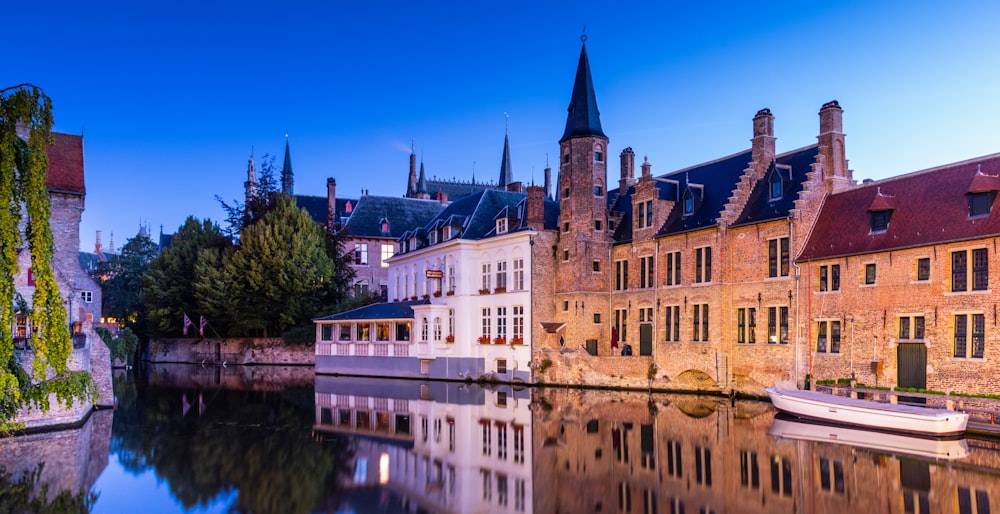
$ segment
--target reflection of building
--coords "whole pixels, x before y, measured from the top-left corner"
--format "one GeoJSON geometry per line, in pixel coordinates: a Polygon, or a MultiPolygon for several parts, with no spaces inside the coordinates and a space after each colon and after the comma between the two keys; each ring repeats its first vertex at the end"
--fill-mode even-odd
{"type": "Polygon", "coordinates": [[[532,512],[532,434],[528,392],[505,386],[489,389],[470,384],[352,379],[318,376],[316,380],[316,430],[357,438],[354,472],[347,487],[384,486],[404,499],[407,503],[430,512],[459,513],[532,512]]]}

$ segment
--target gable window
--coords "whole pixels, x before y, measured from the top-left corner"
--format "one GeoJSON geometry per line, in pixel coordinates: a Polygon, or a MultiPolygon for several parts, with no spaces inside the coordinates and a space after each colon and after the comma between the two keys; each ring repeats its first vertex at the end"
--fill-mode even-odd
{"type": "Polygon", "coordinates": [[[899,322],[898,339],[902,341],[923,341],[925,337],[925,320],[923,316],[901,316],[898,321],[899,322]]]}
{"type": "Polygon", "coordinates": [[[623,290],[628,289],[628,261],[626,260],[615,261],[615,290],[623,290]]]}
{"type": "Polygon", "coordinates": [[[387,234],[389,231],[389,224],[387,220],[388,219],[382,218],[379,223],[380,227],[380,231],[384,234],[387,234]]]}
{"type": "Polygon", "coordinates": [[[712,256],[711,247],[704,247],[695,249],[695,259],[696,263],[695,278],[695,282],[698,283],[711,282],[711,272],[712,256]]]}
{"type": "Polygon", "coordinates": [[[498,235],[507,233],[508,229],[507,228],[507,218],[501,218],[496,221],[496,232],[498,235]]]}
{"type": "Polygon", "coordinates": [[[839,263],[834,265],[824,265],[819,267],[819,291],[823,292],[828,291],[838,291],[840,284],[840,267],[839,263]]]}
{"type": "Polygon", "coordinates": [[[817,322],[817,353],[840,353],[841,331],[841,324],[840,320],[825,320],[817,322]]]}
{"type": "Polygon", "coordinates": [[[916,281],[925,281],[929,280],[930,272],[930,258],[921,258],[917,260],[916,281]]]}
{"type": "Polygon", "coordinates": [[[709,331],[708,323],[709,321],[709,308],[708,304],[693,304],[693,341],[708,341],[709,331]]]}
{"type": "Polygon", "coordinates": [[[436,230],[431,230],[429,234],[429,244],[433,245],[438,243],[438,231],[436,230]]]}
{"type": "Polygon", "coordinates": [[[789,276],[789,240],[786,236],[781,238],[768,240],[769,272],[769,278],[789,276]]]}
{"type": "Polygon", "coordinates": [[[652,200],[647,200],[638,204],[637,211],[637,224],[638,228],[644,228],[651,227],[653,222],[653,211],[652,200]]]}
{"type": "Polygon", "coordinates": [[[869,264],[865,264],[865,270],[864,283],[867,285],[871,285],[875,284],[876,280],[876,264],[872,263],[867,263],[869,264]]]}
{"type": "Polygon", "coordinates": [[[986,216],[990,214],[991,209],[996,193],[992,191],[972,193],[968,194],[969,202],[969,218],[973,217],[986,216]]]}
{"type": "Polygon", "coordinates": [[[666,285],[668,286],[681,284],[681,251],[666,253],[666,285]]]}
{"type": "Polygon", "coordinates": [[[694,195],[689,188],[684,194],[683,203],[683,214],[686,216],[692,214],[694,211],[695,202],[694,195]]]}
{"type": "Polygon", "coordinates": [[[680,306],[667,306],[665,312],[665,341],[671,341],[675,342],[680,340],[679,334],[680,324],[680,306]]]}
{"type": "Polygon", "coordinates": [[[756,309],[752,307],[748,308],[739,308],[737,311],[737,344],[755,344],[756,318],[756,309]]]}
{"type": "Polygon", "coordinates": [[[988,250],[984,248],[977,249],[952,252],[952,292],[968,291],[970,280],[972,285],[971,291],[988,290],[988,250]],[[972,266],[970,271],[968,263],[971,253],[972,266]]]}
{"type": "Polygon", "coordinates": [[[985,330],[985,319],[984,314],[958,314],[954,316],[954,358],[964,358],[969,357],[978,359],[982,359],[984,352],[985,330]],[[971,355],[968,348],[970,339],[972,344],[971,355]]]}
{"type": "Polygon", "coordinates": [[[770,200],[775,200],[780,199],[783,195],[783,182],[781,177],[779,173],[776,172],[771,175],[769,191],[770,200]]]}
{"type": "Polygon", "coordinates": [[[368,265],[368,247],[366,243],[356,243],[354,251],[354,265],[368,265]]]}
{"type": "Polygon", "coordinates": [[[870,211],[870,228],[871,232],[883,232],[887,229],[890,219],[892,211],[890,210],[880,210],[878,211],[870,211]]]}
{"type": "Polygon", "coordinates": [[[788,344],[788,306],[781,306],[779,307],[768,307],[768,344],[788,344]]]}

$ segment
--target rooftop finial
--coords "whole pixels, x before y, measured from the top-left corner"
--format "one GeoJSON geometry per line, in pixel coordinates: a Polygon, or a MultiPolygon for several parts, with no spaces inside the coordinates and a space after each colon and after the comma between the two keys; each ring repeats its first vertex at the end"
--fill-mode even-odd
{"type": "Polygon", "coordinates": [[[581,42],[585,43],[587,39],[587,37],[585,33],[586,29],[586,25],[584,23],[582,33],[580,38],[581,42]]]}
{"type": "Polygon", "coordinates": [[[504,113],[505,119],[505,135],[508,131],[509,125],[509,113],[505,111],[504,113]]]}
{"type": "Polygon", "coordinates": [[[411,154],[415,154],[415,138],[411,137],[411,154]]]}

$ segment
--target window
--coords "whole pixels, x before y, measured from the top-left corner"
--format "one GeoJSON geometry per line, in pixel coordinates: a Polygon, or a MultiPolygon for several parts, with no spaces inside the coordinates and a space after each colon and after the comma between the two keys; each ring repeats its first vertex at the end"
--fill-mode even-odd
{"type": "Polygon", "coordinates": [[[389,327],[389,323],[385,322],[376,322],[376,341],[385,342],[389,342],[389,336],[390,332],[389,327]]]}
{"type": "Polygon", "coordinates": [[[440,316],[433,319],[433,337],[434,341],[442,341],[442,325],[440,316]]]}
{"type": "Polygon", "coordinates": [[[595,220],[594,223],[594,230],[597,231],[602,231],[602,224],[601,220],[595,220]]]}
{"type": "Polygon", "coordinates": [[[653,311],[652,307],[645,307],[647,308],[639,307],[639,323],[652,322],[653,320],[653,311]]]}
{"type": "Polygon", "coordinates": [[[564,222],[563,227],[563,232],[568,232],[569,230],[569,222],[564,222]]]}
{"type": "Polygon", "coordinates": [[[506,374],[507,372],[507,360],[505,359],[498,359],[497,361],[496,372],[499,374],[506,374]]]}
{"type": "Polygon", "coordinates": [[[820,486],[823,491],[841,493],[845,493],[845,486],[843,468],[843,463],[840,461],[831,461],[825,458],[819,458],[820,486]]]}
{"type": "Polygon", "coordinates": [[[333,325],[329,324],[321,324],[321,341],[332,341],[333,337],[333,325]]]}
{"type": "Polygon", "coordinates": [[[690,215],[694,212],[695,202],[694,195],[690,188],[685,191],[683,202],[683,215],[686,216],[690,215]]]}
{"type": "Polygon", "coordinates": [[[681,284],[681,251],[676,251],[674,252],[670,252],[666,254],[666,285],[668,286],[681,284]]]}
{"type": "Polygon", "coordinates": [[[666,443],[667,451],[667,469],[668,475],[679,479],[683,477],[682,454],[682,448],[679,441],[668,440],[666,443]]]}
{"type": "Polygon", "coordinates": [[[626,260],[615,261],[615,290],[624,290],[628,289],[628,261],[626,260]]]}
{"type": "Polygon", "coordinates": [[[496,221],[496,234],[503,234],[507,233],[507,218],[501,218],[496,221]]]}
{"type": "Polygon", "coordinates": [[[958,505],[958,510],[959,514],[990,514],[989,490],[984,489],[979,489],[964,487],[957,487],[958,505]]]}
{"type": "Polygon", "coordinates": [[[652,256],[648,256],[646,257],[640,257],[639,261],[640,263],[640,288],[650,288],[654,286],[654,265],[652,256]]]}
{"type": "Polygon", "coordinates": [[[872,233],[886,231],[890,220],[892,211],[888,210],[884,210],[880,211],[870,211],[870,229],[872,233]]]}
{"type": "Polygon", "coordinates": [[[711,247],[696,248],[695,257],[696,262],[695,283],[711,282],[711,266],[712,256],[711,247]]]}
{"type": "Polygon", "coordinates": [[[484,263],[482,266],[482,280],[481,289],[484,291],[489,291],[491,284],[491,265],[488,263],[484,263]]]}
{"type": "Polygon", "coordinates": [[[448,330],[448,335],[454,338],[455,332],[455,309],[449,309],[448,330]]]}
{"type": "Polygon", "coordinates": [[[819,291],[838,291],[840,284],[840,267],[839,263],[834,265],[828,265],[820,266],[819,271],[819,291]]]}
{"type": "Polygon", "coordinates": [[[792,497],[792,469],[790,459],[777,456],[771,456],[771,488],[773,493],[777,495],[779,494],[788,497],[792,497]]]}
{"type": "Polygon", "coordinates": [[[519,291],[524,290],[524,259],[513,259],[513,282],[511,285],[514,291],[519,291]]]}
{"type": "Polygon", "coordinates": [[[496,314],[497,318],[496,320],[497,334],[497,338],[501,339],[506,343],[507,333],[507,307],[496,307],[496,314]]]}
{"type": "Polygon", "coordinates": [[[817,322],[817,353],[840,353],[841,331],[841,320],[822,320],[817,322]]]}
{"type": "Polygon", "coordinates": [[[512,322],[513,338],[523,340],[524,338],[524,307],[519,305],[512,306],[512,322]]]}
{"type": "Polygon", "coordinates": [[[925,320],[923,316],[903,316],[898,319],[899,324],[898,339],[902,341],[922,341],[925,337],[925,320]]]}
{"type": "Polygon", "coordinates": [[[93,299],[93,292],[91,291],[81,291],[80,294],[80,298],[82,302],[87,303],[92,303],[93,299]]]}
{"type": "Polygon", "coordinates": [[[356,341],[366,342],[370,340],[370,325],[367,323],[358,323],[356,326],[356,341]]]}
{"type": "Polygon", "coordinates": [[[487,307],[488,308],[482,308],[481,312],[482,316],[482,337],[485,337],[488,343],[491,338],[491,309],[487,307]]]}
{"type": "Polygon", "coordinates": [[[456,284],[455,265],[449,265],[448,270],[448,291],[454,293],[456,289],[456,284]]]}
{"type": "Polygon", "coordinates": [[[594,313],[593,318],[593,322],[596,324],[600,324],[601,322],[601,314],[599,313],[594,313]]]}
{"type": "Polygon", "coordinates": [[[595,261],[592,262],[592,266],[593,272],[600,272],[600,261],[595,260],[595,261]]]}
{"type": "Polygon", "coordinates": [[[865,270],[864,283],[867,285],[871,285],[875,284],[876,280],[876,264],[872,263],[867,263],[864,268],[865,270]]]}
{"type": "Polygon", "coordinates": [[[752,307],[748,308],[739,308],[737,311],[737,344],[755,344],[756,320],[756,309],[752,307]]]}
{"type": "Polygon", "coordinates": [[[614,326],[619,336],[618,340],[623,342],[627,340],[627,325],[628,309],[615,309],[615,321],[614,326]]]}
{"type": "Polygon", "coordinates": [[[710,448],[697,446],[695,448],[695,466],[696,482],[710,488],[712,484],[711,453],[710,448]]]}
{"type": "Polygon", "coordinates": [[[339,327],[339,341],[351,341],[351,324],[340,324],[339,327]]]}
{"type": "Polygon", "coordinates": [[[693,328],[692,337],[694,341],[708,341],[709,329],[708,330],[709,308],[708,304],[693,304],[693,328]]]}
{"type": "Polygon", "coordinates": [[[768,259],[769,264],[768,271],[768,276],[772,278],[782,276],[780,277],[788,276],[789,272],[789,240],[786,236],[782,238],[768,240],[768,259]]]}
{"type": "Polygon", "coordinates": [[[645,222],[645,216],[646,202],[639,202],[637,206],[637,212],[636,219],[637,227],[641,229],[645,227],[644,220],[645,222]]]}
{"type": "Polygon", "coordinates": [[[758,490],[760,486],[758,461],[756,452],[745,451],[740,451],[740,477],[741,486],[758,490]]]}
{"type": "Polygon", "coordinates": [[[771,175],[769,192],[771,200],[775,200],[780,199],[783,195],[783,182],[781,177],[779,173],[776,172],[771,175]]]}
{"type": "Polygon", "coordinates": [[[421,337],[420,342],[426,342],[429,338],[429,320],[425,317],[421,319],[421,337]]]}
{"type": "Polygon", "coordinates": [[[665,341],[669,341],[676,342],[680,340],[679,336],[680,320],[680,306],[667,306],[665,313],[665,341]]]}
{"type": "Polygon", "coordinates": [[[952,252],[952,292],[969,291],[968,285],[971,279],[972,291],[988,289],[988,250],[984,248],[970,250],[969,252],[965,250],[952,252]],[[971,252],[972,267],[970,276],[968,263],[969,256],[971,252]]]}
{"type": "Polygon", "coordinates": [[[959,358],[964,358],[969,357],[979,359],[983,358],[984,350],[985,322],[984,314],[957,314],[954,318],[954,357],[959,358]],[[972,345],[971,356],[968,352],[968,344],[970,338],[972,345]]]}
{"type": "Polygon", "coordinates": [[[384,268],[388,266],[387,260],[393,256],[395,252],[395,248],[393,244],[381,244],[381,253],[380,266],[384,268]]]}
{"type": "Polygon", "coordinates": [[[788,306],[782,306],[780,307],[768,307],[768,344],[788,344],[788,306]]]}
{"type": "Polygon", "coordinates": [[[597,147],[594,154],[595,161],[599,162],[603,162],[603,153],[601,147],[597,147]]]}
{"type": "Polygon", "coordinates": [[[366,243],[356,243],[354,253],[354,265],[368,265],[368,247],[366,243]]]}
{"type": "Polygon", "coordinates": [[[429,244],[433,245],[438,243],[438,231],[436,230],[431,230],[428,236],[429,240],[429,244]]]}
{"type": "Polygon", "coordinates": [[[507,282],[507,261],[498,261],[496,264],[496,280],[495,287],[498,291],[502,290],[506,290],[507,282]]]}
{"type": "Polygon", "coordinates": [[[564,250],[563,255],[563,260],[565,261],[569,261],[569,250],[564,250]]]}
{"type": "Polygon", "coordinates": [[[569,308],[569,301],[563,301],[563,310],[564,312],[568,312],[569,308]]]}
{"type": "Polygon", "coordinates": [[[969,217],[988,216],[991,210],[991,207],[995,197],[996,192],[988,192],[972,193],[968,195],[969,199],[969,217]]]}
{"type": "Polygon", "coordinates": [[[598,185],[594,185],[594,196],[599,197],[603,195],[603,190],[602,186],[598,185]]]}
{"type": "Polygon", "coordinates": [[[648,200],[650,201],[646,201],[646,212],[645,227],[651,227],[653,222],[653,211],[652,200],[648,200]]]}
{"type": "Polygon", "coordinates": [[[930,272],[930,258],[921,258],[917,259],[916,280],[919,281],[925,281],[929,280],[930,272]]]}

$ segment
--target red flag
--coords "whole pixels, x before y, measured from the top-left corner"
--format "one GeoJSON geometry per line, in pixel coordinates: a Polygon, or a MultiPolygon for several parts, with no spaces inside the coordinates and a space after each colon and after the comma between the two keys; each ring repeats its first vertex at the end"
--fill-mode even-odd
{"type": "Polygon", "coordinates": [[[208,323],[207,319],[202,315],[200,317],[199,332],[200,336],[204,337],[204,329],[205,327],[208,323]]]}
{"type": "Polygon", "coordinates": [[[187,335],[188,328],[192,326],[194,324],[193,323],[189,317],[184,312],[183,317],[183,335],[187,335]]]}

